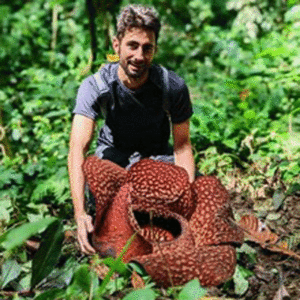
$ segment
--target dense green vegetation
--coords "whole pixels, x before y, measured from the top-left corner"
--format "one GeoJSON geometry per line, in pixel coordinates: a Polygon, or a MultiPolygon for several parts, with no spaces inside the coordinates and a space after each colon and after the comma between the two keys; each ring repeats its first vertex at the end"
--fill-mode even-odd
{"type": "MultiPolygon", "coordinates": [[[[74,227],[67,171],[68,142],[74,101],[79,83],[92,71],[106,61],[106,55],[113,52],[106,35],[113,32],[113,21],[120,7],[128,3],[143,3],[143,1],[115,1],[115,5],[99,6],[97,25],[97,55],[92,66],[89,23],[84,0],[45,0],[27,1],[15,0],[0,5],[0,79],[0,197],[1,289],[9,291],[24,291],[33,287],[40,291],[48,290],[48,296],[37,295],[17,296],[13,299],[77,299],[79,291],[84,299],[97,299],[93,295],[108,295],[118,290],[130,291],[128,285],[129,275],[122,269],[123,265],[117,262],[107,264],[122,274],[117,285],[110,283],[105,286],[98,283],[95,273],[90,272],[86,258],[82,258],[72,244],[62,245],[62,232],[74,227]],[[44,237],[39,253],[33,258],[22,243],[32,235],[44,237]],[[41,262],[48,253],[52,259],[41,262]],[[43,272],[39,267],[43,263],[43,272]]],[[[162,16],[163,24],[156,61],[177,72],[185,78],[190,89],[195,111],[191,121],[192,140],[199,169],[203,174],[216,174],[228,182],[230,173],[238,170],[254,189],[261,186],[265,177],[277,174],[291,193],[299,190],[300,150],[300,0],[153,0],[144,2],[153,4],[162,16]]],[[[239,267],[234,282],[236,295],[242,295],[247,289],[247,269],[239,267]]],[[[165,291],[165,297],[177,297],[181,299],[195,299],[186,290],[165,291]]],[[[161,294],[150,282],[147,286],[145,299],[154,299],[161,294]]],[[[201,291],[196,282],[192,283],[188,290],[201,291]]]]}

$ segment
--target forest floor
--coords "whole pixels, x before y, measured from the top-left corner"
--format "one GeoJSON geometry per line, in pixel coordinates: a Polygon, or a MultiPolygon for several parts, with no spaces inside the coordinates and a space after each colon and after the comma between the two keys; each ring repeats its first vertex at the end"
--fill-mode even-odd
{"type": "Polygon", "coordinates": [[[240,179],[244,177],[238,171],[227,178],[225,184],[231,195],[234,213],[237,218],[247,214],[253,214],[259,218],[271,231],[277,235],[280,241],[286,241],[287,247],[298,255],[298,258],[276,252],[269,251],[258,244],[250,241],[244,242],[253,249],[256,257],[255,262],[251,261],[246,253],[241,253],[238,259],[238,263],[254,273],[248,278],[249,286],[246,293],[241,296],[235,296],[233,286],[225,291],[224,288],[217,288],[209,289],[209,295],[237,299],[254,300],[300,300],[300,195],[299,191],[288,193],[289,188],[281,181],[278,173],[271,178],[263,178],[262,183],[259,188],[254,189],[252,184],[247,180],[240,179]]]}

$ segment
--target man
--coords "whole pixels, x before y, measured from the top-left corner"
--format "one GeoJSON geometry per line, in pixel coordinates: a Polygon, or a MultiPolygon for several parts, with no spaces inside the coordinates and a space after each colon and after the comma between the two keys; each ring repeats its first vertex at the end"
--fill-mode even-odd
{"type": "Polygon", "coordinates": [[[95,76],[90,76],[84,80],[78,91],[70,140],[70,150],[68,159],[71,193],[73,201],[75,217],[78,227],[78,239],[82,253],[91,254],[96,253],[88,241],[88,233],[93,232],[92,217],[85,211],[84,196],[85,182],[82,167],[86,151],[92,138],[95,126],[95,121],[103,109],[101,101],[105,101],[105,124],[100,131],[96,155],[104,159],[108,159],[128,169],[132,163],[144,157],[149,157],[165,161],[175,160],[175,164],[184,168],[188,173],[190,181],[194,181],[195,167],[189,133],[189,119],[192,114],[192,109],[187,88],[183,80],[172,72],[168,72],[169,89],[168,93],[169,108],[167,112],[163,108],[165,84],[161,67],[152,64],[157,47],[157,43],[160,27],[160,22],[154,9],[141,6],[129,5],[123,9],[118,19],[117,28],[117,35],[113,41],[113,48],[119,56],[119,63],[108,64],[101,71],[101,79],[109,89],[109,99],[104,100],[95,76]],[[174,145],[174,157],[170,155],[170,150],[168,143],[170,132],[169,116],[172,123],[172,130],[174,145]]]}

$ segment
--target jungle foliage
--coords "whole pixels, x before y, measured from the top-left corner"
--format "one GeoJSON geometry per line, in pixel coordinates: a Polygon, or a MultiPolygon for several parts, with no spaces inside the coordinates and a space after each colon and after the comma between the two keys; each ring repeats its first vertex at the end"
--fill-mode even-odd
{"type": "MultiPolygon", "coordinates": [[[[280,173],[280,178],[290,189],[290,193],[299,190],[300,150],[300,0],[213,0],[91,1],[98,6],[95,24],[97,55],[91,56],[91,30],[85,0],[46,0],[26,1],[0,1],[0,73],[0,215],[1,271],[0,286],[3,291],[27,291],[34,288],[38,292],[34,295],[20,295],[13,299],[75,299],[74,295],[81,293],[83,299],[98,299],[124,289],[124,295],[132,290],[128,287],[129,275],[124,271],[120,262],[105,262],[122,275],[116,284],[110,282],[104,287],[98,282],[96,273],[70,244],[63,245],[63,232],[74,228],[67,170],[68,143],[73,107],[77,89],[84,78],[106,61],[106,55],[113,53],[109,42],[114,33],[114,21],[120,7],[129,3],[145,3],[154,5],[162,17],[163,24],[156,61],[184,77],[189,87],[194,107],[194,114],[191,120],[191,135],[196,161],[201,172],[205,174],[216,174],[226,180],[226,174],[236,169],[245,174],[255,166],[259,173],[269,176],[280,173]],[[43,237],[39,252],[34,257],[23,245],[30,236],[43,237]]],[[[181,299],[193,299],[188,290],[195,290],[198,297],[202,291],[197,282],[191,282],[187,289],[164,291],[166,297],[181,299]]],[[[236,295],[244,293],[249,274],[245,268],[238,267],[234,283],[236,295]]],[[[153,284],[149,281],[142,293],[139,299],[156,299],[162,292],[153,288],[153,284]]],[[[251,177],[258,187],[262,178],[251,177]]],[[[130,293],[123,299],[136,299],[130,293]]]]}

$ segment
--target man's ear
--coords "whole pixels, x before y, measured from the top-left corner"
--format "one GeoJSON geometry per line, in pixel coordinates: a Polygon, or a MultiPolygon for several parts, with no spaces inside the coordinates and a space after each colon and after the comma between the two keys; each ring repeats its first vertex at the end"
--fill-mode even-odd
{"type": "Polygon", "coordinates": [[[120,41],[117,37],[114,37],[113,40],[112,45],[115,52],[115,53],[119,55],[120,41]]]}

